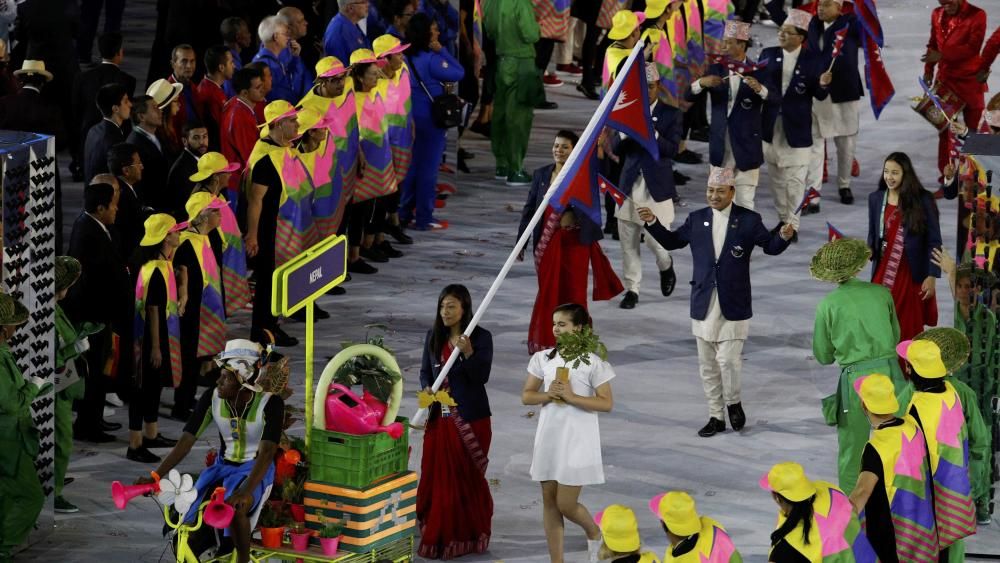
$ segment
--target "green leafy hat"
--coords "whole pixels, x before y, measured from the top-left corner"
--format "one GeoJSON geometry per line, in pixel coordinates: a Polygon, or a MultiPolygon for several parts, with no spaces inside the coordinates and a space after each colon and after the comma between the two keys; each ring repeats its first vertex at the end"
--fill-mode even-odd
{"type": "Polygon", "coordinates": [[[55,291],[58,292],[66,289],[72,286],[80,276],[82,267],[78,260],[70,256],[57,256],[55,259],[55,291]]]}
{"type": "Polygon", "coordinates": [[[23,324],[28,320],[29,313],[26,307],[13,297],[5,293],[0,293],[0,326],[15,326],[23,324]]]}
{"type": "Polygon", "coordinates": [[[913,340],[926,340],[936,343],[940,349],[942,362],[948,374],[953,374],[963,366],[968,360],[971,350],[970,342],[963,332],[957,329],[949,327],[936,327],[924,331],[917,335],[913,340]]]}
{"type": "Polygon", "coordinates": [[[856,239],[842,238],[828,243],[822,246],[813,257],[810,264],[810,273],[817,280],[836,283],[842,283],[854,277],[864,266],[868,261],[872,253],[865,242],[856,239]]]}

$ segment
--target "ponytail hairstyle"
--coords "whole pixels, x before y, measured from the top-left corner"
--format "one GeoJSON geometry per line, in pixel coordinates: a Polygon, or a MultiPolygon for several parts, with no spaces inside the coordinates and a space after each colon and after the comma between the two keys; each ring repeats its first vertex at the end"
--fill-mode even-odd
{"type": "MultiPolygon", "coordinates": [[[[908,231],[917,234],[926,232],[927,219],[923,205],[924,188],[917,176],[911,160],[906,153],[898,152],[893,152],[886,157],[885,162],[893,162],[902,168],[903,176],[899,189],[899,202],[904,224],[908,231]]],[[[885,190],[889,189],[882,176],[879,182],[879,190],[885,190]]]]}
{"type": "Polygon", "coordinates": [[[774,546],[802,522],[803,541],[807,546],[809,543],[809,534],[811,530],[813,517],[813,503],[815,499],[815,495],[799,502],[792,502],[781,495],[777,493],[772,493],[781,501],[791,507],[791,509],[784,523],[778,529],[771,533],[771,545],[774,546]]]}
{"type": "MultiPolygon", "coordinates": [[[[581,326],[586,326],[593,327],[592,319],[587,310],[584,306],[576,303],[567,303],[558,306],[553,310],[552,315],[559,313],[564,313],[569,315],[571,321],[574,325],[581,326]]],[[[558,348],[554,347],[548,356],[549,360],[555,359],[558,353],[558,348]]]]}

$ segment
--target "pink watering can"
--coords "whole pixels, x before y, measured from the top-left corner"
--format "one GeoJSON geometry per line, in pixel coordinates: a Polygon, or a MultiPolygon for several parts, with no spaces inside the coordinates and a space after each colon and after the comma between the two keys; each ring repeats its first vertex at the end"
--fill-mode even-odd
{"type": "Polygon", "coordinates": [[[401,423],[396,422],[386,425],[381,425],[388,406],[366,391],[361,398],[348,388],[340,384],[330,384],[325,403],[325,425],[327,430],[356,435],[362,435],[380,432],[385,432],[395,439],[400,437],[404,429],[401,423]]]}

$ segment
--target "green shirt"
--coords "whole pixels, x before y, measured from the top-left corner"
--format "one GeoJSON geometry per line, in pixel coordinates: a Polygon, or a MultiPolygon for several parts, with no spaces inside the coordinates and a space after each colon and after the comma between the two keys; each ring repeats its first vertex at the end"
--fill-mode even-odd
{"type": "Polygon", "coordinates": [[[38,433],[34,426],[31,414],[31,404],[41,390],[33,383],[25,379],[17,365],[7,343],[3,341],[0,345],[0,475],[12,475],[17,461],[18,447],[30,455],[37,453],[38,443],[38,433]]]}
{"type": "Polygon", "coordinates": [[[988,494],[992,481],[989,474],[989,460],[991,440],[991,431],[984,421],[978,405],[978,399],[976,393],[967,385],[954,377],[948,377],[947,381],[951,383],[955,390],[962,405],[964,417],[968,428],[971,495],[974,500],[979,500],[988,494]]]}
{"type": "Polygon", "coordinates": [[[535,45],[540,36],[540,29],[535,17],[533,6],[530,0],[487,0],[484,7],[484,25],[487,35],[495,41],[497,56],[503,57],[535,58],[535,45]]]}
{"type": "Polygon", "coordinates": [[[900,332],[892,297],[888,289],[882,286],[852,278],[829,293],[817,306],[814,326],[813,355],[820,364],[828,365],[834,362],[843,367],[859,362],[893,356],[900,336],[900,332]]]}

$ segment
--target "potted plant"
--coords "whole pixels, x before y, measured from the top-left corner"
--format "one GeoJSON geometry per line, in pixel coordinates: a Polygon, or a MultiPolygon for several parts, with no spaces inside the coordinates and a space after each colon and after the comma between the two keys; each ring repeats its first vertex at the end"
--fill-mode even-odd
{"type": "Polygon", "coordinates": [[[288,525],[288,529],[291,539],[293,549],[297,551],[306,551],[308,548],[309,540],[312,535],[312,532],[306,528],[304,522],[293,522],[288,525]]]}
{"type": "Polygon", "coordinates": [[[304,477],[298,478],[293,476],[285,480],[282,489],[282,499],[288,506],[293,522],[305,522],[305,514],[303,502],[304,488],[304,477]]]}
{"type": "Polygon", "coordinates": [[[343,525],[339,522],[335,520],[321,517],[323,525],[318,531],[318,535],[322,550],[324,555],[329,556],[334,556],[338,550],[340,538],[343,531],[343,525]]]}
{"type": "Polygon", "coordinates": [[[561,382],[568,383],[570,366],[571,363],[573,369],[578,368],[581,364],[590,365],[590,354],[595,354],[603,360],[607,359],[607,348],[600,340],[598,335],[594,332],[590,326],[584,326],[579,331],[565,332],[558,336],[556,345],[559,356],[564,360],[564,365],[556,368],[556,379],[561,382]]]}
{"type": "MultiPolygon", "coordinates": [[[[401,392],[401,385],[397,385],[402,379],[401,374],[388,368],[378,359],[372,356],[359,355],[352,358],[343,364],[335,373],[333,377],[334,382],[349,387],[360,383],[365,391],[382,403],[391,404],[395,390],[398,386],[401,392]]],[[[365,343],[381,348],[392,354],[391,350],[386,346],[382,335],[372,336],[366,333],[365,343]]],[[[377,328],[385,330],[387,326],[379,324],[366,325],[366,329],[377,328]]],[[[346,349],[356,344],[351,342],[341,342],[342,348],[346,349]]],[[[395,397],[397,404],[399,397],[395,397]]]]}
{"type": "Polygon", "coordinates": [[[276,509],[273,505],[268,504],[263,507],[260,515],[259,524],[261,535],[261,543],[263,547],[270,548],[280,548],[282,544],[282,539],[284,531],[285,518],[280,509],[276,509]]]}

